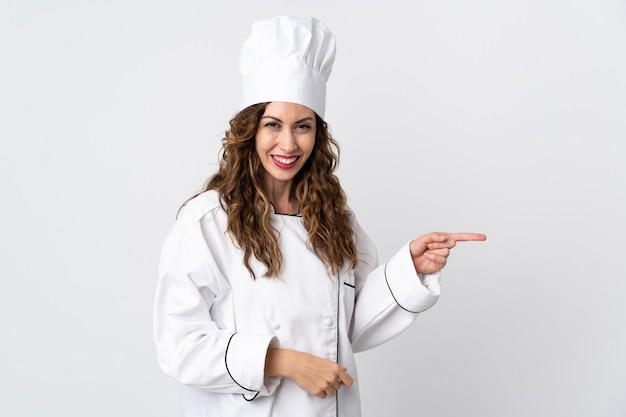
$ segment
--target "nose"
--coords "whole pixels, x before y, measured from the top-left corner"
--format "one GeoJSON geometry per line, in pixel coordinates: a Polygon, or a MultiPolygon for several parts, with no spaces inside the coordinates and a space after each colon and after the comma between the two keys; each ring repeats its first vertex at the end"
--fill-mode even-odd
{"type": "Polygon", "coordinates": [[[292,129],[284,129],[281,133],[279,140],[279,146],[281,150],[287,153],[291,153],[295,151],[298,147],[296,137],[292,129]]]}

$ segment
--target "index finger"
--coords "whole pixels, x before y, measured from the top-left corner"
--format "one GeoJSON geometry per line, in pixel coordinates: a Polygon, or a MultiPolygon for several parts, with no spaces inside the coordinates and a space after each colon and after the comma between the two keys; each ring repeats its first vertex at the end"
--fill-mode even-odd
{"type": "Polygon", "coordinates": [[[446,234],[448,238],[457,241],[485,241],[486,239],[486,235],[477,233],[450,233],[446,234]]]}

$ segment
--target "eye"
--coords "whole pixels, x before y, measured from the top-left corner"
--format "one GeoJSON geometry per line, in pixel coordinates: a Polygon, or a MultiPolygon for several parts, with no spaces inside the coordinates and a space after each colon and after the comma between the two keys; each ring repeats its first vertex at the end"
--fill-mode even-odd
{"type": "Polygon", "coordinates": [[[311,128],[311,126],[307,124],[300,124],[295,127],[302,130],[306,130],[311,128]]]}
{"type": "Polygon", "coordinates": [[[272,128],[279,127],[278,123],[271,121],[273,122],[268,122],[263,126],[272,128]]]}

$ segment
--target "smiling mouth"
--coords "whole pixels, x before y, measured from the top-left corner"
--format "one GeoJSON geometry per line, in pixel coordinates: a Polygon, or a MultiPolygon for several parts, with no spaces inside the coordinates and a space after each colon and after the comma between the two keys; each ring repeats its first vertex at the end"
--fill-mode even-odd
{"type": "Polygon", "coordinates": [[[283,156],[271,155],[272,159],[274,163],[274,164],[280,168],[287,169],[292,168],[296,163],[300,157],[299,156],[295,156],[287,157],[283,156]]]}

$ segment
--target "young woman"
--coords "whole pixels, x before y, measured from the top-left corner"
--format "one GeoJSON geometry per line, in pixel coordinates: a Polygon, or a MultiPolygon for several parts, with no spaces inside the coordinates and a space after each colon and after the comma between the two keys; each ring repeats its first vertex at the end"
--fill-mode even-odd
{"type": "Polygon", "coordinates": [[[324,122],[325,88],[335,54],[334,37],[319,20],[281,17],[257,22],[243,48],[240,62],[243,78],[242,110],[232,119],[224,138],[219,170],[208,180],[205,190],[185,203],[163,248],[155,306],[155,337],[161,369],[183,384],[183,415],[188,417],[221,416],[360,416],[360,405],[354,353],[377,346],[400,333],[438,300],[440,272],[457,241],[484,240],[485,235],[465,233],[429,233],[406,244],[387,262],[379,266],[375,248],[346,204],[346,197],[334,172],[337,162],[337,146],[324,122]]]}

